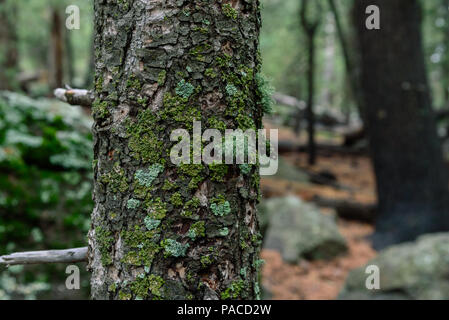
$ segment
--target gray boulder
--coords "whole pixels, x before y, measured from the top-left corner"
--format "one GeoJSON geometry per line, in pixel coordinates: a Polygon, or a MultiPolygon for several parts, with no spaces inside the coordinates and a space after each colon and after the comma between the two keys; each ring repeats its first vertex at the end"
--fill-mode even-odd
{"type": "Polygon", "coordinates": [[[264,240],[264,248],[269,249],[273,249],[279,251],[286,262],[295,263],[302,259],[314,260],[319,259],[330,259],[346,251],[347,249],[344,239],[339,232],[334,216],[322,214],[316,206],[306,203],[296,196],[290,196],[281,198],[274,198],[263,201],[259,207],[259,211],[262,223],[262,230],[266,229],[264,240]]]}
{"type": "Polygon", "coordinates": [[[419,299],[444,300],[449,299],[449,233],[438,233],[421,236],[414,242],[406,243],[390,247],[380,252],[378,256],[366,265],[376,265],[379,269],[380,289],[368,290],[365,286],[366,279],[370,275],[365,273],[366,266],[355,270],[349,274],[345,285],[338,298],[347,300],[358,299],[419,299]]]}
{"type": "Polygon", "coordinates": [[[279,156],[278,159],[278,169],[276,173],[273,177],[275,179],[291,181],[296,182],[308,183],[310,180],[309,174],[297,167],[291,164],[281,156],[279,156]]]}

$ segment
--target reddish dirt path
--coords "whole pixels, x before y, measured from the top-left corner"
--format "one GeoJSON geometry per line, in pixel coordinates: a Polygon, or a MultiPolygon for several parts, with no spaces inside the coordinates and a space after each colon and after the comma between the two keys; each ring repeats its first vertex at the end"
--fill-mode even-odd
{"type": "MultiPolygon", "coordinates": [[[[272,295],[272,299],[306,300],[323,299],[335,299],[341,289],[350,270],[360,267],[376,256],[376,252],[372,249],[367,238],[373,231],[372,226],[362,223],[339,220],[338,224],[342,234],[347,240],[349,249],[347,254],[329,261],[301,262],[297,265],[293,265],[283,262],[280,253],[272,250],[262,250],[262,257],[266,262],[262,270],[263,285],[272,295]]],[[[376,203],[374,179],[370,162],[367,157],[350,157],[346,156],[320,157],[316,166],[310,167],[306,166],[305,155],[292,154],[285,157],[289,162],[301,168],[316,172],[326,170],[336,175],[338,182],[350,187],[352,191],[342,190],[337,190],[329,186],[311,185],[272,179],[262,179],[262,189],[266,197],[281,196],[291,193],[296,194],[306,201],[312,199],[316,195],[328,198],[344,199],[364,203],[376,203]]]]}

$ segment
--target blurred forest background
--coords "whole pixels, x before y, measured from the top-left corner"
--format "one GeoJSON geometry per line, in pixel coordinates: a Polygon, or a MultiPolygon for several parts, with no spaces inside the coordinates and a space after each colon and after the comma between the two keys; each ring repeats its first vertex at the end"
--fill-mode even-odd
{"type": "MultiPolygon", "coordinates": [[[[370,105],[360,95],[371,87],[367,80],[361,81],[364,68],[373,48],[357,38],[357,24],[353,22],[353,0],[262,0],[261,52],[263,60],[263,71],[273,87],[274,113],[265,119],[265,127],[280,129],[280,160],[277,176],[262,178],[263,201],[259,207],[265,239],[262,257],[265,261],[262,273],[264,299],[285,299],[386,298],[449,298],[449,282],[446,277],[449,264],[449,253],[446,246],[449,234],[428,235],[406,245],[398,244],[430,232],[447,230],[446,195],[436,198],[433,178],[441,167],[432,150],[409,147],[388,147],[388,140],[395,141],[410,121],[398,114],[394,125],[396,136],[386,129],[387,136],[380,139],[375,125],[365,125],[374,117],[361,114],[362,105],[370,105]],[[392,191],[382,187],[388,174],[394,187],[404,184],[404,201],[413,203],[414,192],[431,193],[422,201],[437,202],[442,223],[426,206],[424,218],[410,215],[410,226],[392,237],[386,230],[403,221],[384,219],[380,212],[393,209],[392,191]],[[400,165],[428,155],[413,182],[404,174],[393,178],[377,155],[389,155],[388,161],[394,162],[401,150],[410,151],[400,165]],[[364,284],[364,267],[372,258],[381,267],[383,291],[370,295],[359,288],[364,284]],[[421,176],[428,175],[432,188],[415,190],[421,176]],[[374,227],[383,232],[372,246],[374,227]],[[421,230],[416,224],[425,225],[426,216],[433,222],[421,230]],[[435,168],[434,172],[426,174],[428,168],[435,168]],[[430,225],[441,224],[441,230],[430,225]]],[[[93,88],[93,5],[89,0],[36,0],[24,1],[0,0],[0,137],[0,255],[26,250],[57,249],[85,246],[92,206],[92,143],[90,110],[66,104],[53,99],[53,89],[66,86],[89,89],[93,88]],[[70,4],[80,7],[80,30],[65,29],[66,9],[70,4]]],[[[409,18],[406,23],[415,23],[422,31],[422,43],[412,43],[414,36],[395,38],[396,46],[414,47],[423,54],[423,61],[430,88],[432,121],[428,140],[411,138],[414,145],[434,143],[442,146],[445,170],[449,157],[449,0],[417,1],[422,19],[409,18]]],[[[82,290],[69,291],[65,287],[65,265],[0,267],[0,299],[18,298],[35,299],[85,299],[89,297],[89,276],[80,262],[82,290]]],[[[388,81],[393,74],[384,73],[372,81],[388,81]]],[[[442,192],[447,194],[447,179],[442,192]]],[[[382,109],[375,114],[381,118],[382,109]]]]}

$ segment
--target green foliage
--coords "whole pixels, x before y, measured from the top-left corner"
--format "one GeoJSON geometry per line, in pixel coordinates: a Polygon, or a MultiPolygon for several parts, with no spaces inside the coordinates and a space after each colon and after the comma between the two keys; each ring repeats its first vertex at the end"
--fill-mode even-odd
{"type": "Polygon", "coordinates": [[[38,281],[32,283],[26,284],[21,274],[23,273],[24,267],[22,266],[12,266],[6,271],[1,272],[0,277],[0,300],[20,299],[24,299],[33,300],[37,298],[38,293],[45,291],[50,289],[50,285],[46,282],[38,281]]]}
{"type": "MultiPolygon", "coordinates": [[[[16,251],[68,248],[86,246],[86,235],[90,225],[90,215],[93,209],[92,194],[92,137],[90,131],[92,120],[85,116],[80,108],[47,99],[34,100],[15,93],[0,92],[0,254],[7,254],[16,251]]],[[[47,266],[30,266],[14,277],[18,279],[13,288],[0,281],[0,291],[5,295],[17,296],[11,291],[19,291],[24,293],[23,288],[30,286],[30,298],[36,297],[32,288],[41,288],[37,294],[40,298],[47,295],[45,283],[52,281],[65,281],[64,265],[49,265],[47,266]]],[[[86,288],[88,282],[83,282],[82,287],[86,288]]],[[[83,271],[82,277],[86,276],[83,271]]]]}

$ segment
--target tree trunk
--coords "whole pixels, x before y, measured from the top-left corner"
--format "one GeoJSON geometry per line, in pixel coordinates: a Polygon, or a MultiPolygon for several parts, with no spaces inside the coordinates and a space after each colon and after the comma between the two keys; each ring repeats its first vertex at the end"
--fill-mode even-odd
{"type": "Polygon", "coordinates": [[[51,89],[63,87],[64,54],[63,53],[64,44],[63,35],[63,25],[61,16],[58,8],[52,8],[51,19],[51,28],[50,32],[51,42],[49,62],[50,66],[50,73],[49,84],[51,89]]]}
{"type": "Polygon", "coordinates": [[[110,2],[95,0],[96,100],[93,104],[94,128],[94,208],[89,236],[89,267],[92,272],[91,285],[93,299],[255,299],[259,295],[258,276],[260,235],[255,205],[259,197],[259,171],[256,165],[244,169],[236,165],[210,165],[196,164],[176,166],[170,161],[170,149],[175,143],[170,141],[170,133],[178,128],[192,129],[193,120],[202,121],[202,127],[252,128],[261,127],[261,106],[255,78],[260,68],[258,41],[260,22],[258,0],[249,0],[222,4],[217,1],[132,1],[110,2]]]}
{"type": "Polygon", "coordinates": [[[64,28],[64,35],[65,57],[66,76],[68,84],[69,83],[73,83],[73,81],[75,77],[75,61],[73,53],[74,53],[71,34],[72,31],[66,28],[64,28]]]}
{"type": "Polygon", "coordinates": [[[357,65],[354,61],[354,58],[351,54],[351,48],[347,41],[347,37],[344,32],[339,13],[337,5],[334,0],[328,0],[329,5],[334,18],[338,38],[340,42],[344,60],[345,68],[350,87],[351,93],[354,100],[356,104],[361,118],[363,119],[363,110],[361,94],[360,95],[361,89],[359,83],[359,77],[357,65]]]}
{"type": "Polygon", "coordinates": [[[357,27],[362,57],[362,71],[361,82],[367,119],[367,133],[370,145],[376,178],[379,204],[379,212],[374,239],[374,245],[379,248],[395,243],[412,240],[421,234],[449,230],[448,178],[447,169],[444,165],[433,112],[422,47],[421,24],[421,9],[417,0],[356,0],[355,5],[355,22],[357,27]],[[378,5],[381,13],[381,30],[367,30],[365,26],[366,15],[365,10],[368,5],[378,5]]]}
{"type": "Polygon", "coordinates": [[[442,73],[444,94],[444,107],[449,107],[449,0],[443,0],[442,2],[443,10],[445,10],[445,26],[443,38],[443,42],[445,47],[445,52],[444,50],[445,55],[443,59],[442,73]]]}
{"type": "MultiPolygon", "coordinates": [[[[313,166],[316,162],[316,154],[315,131],[314,97],[315,95],[315,59],[316,43],[315,41],[321,17],[319,13],[315,19],[308,17],[308,12],[309,0],[303,0],[300,9],[301,22],[307,41],[308,58],[307,77],[307,99],[306,112],[308,139],[308,163],[313,166]]],[[[317,7],[318,12],[320,12],[321,8],[317,7]]]]}
{"type": "Polygon", "coordinates": [[[13,1],[7,0],[0,0],[0,75],[0,90],[13,90],[18,89],[17,77],[18,71],[18,60],[17,35],[15,26],[17,14],[16,13],[16,5],[13,1]]]}
{"type": "Polygon", "coordinates": [[[316,153],[315,130],[315,123],[314,104],[315,84],[314,86],[315,78],[315,33],[308,35],[307,39],[308,53],[308,59],[307,82],[308,92],[306,112],[307,125],[308,139],[308,163],[313,166],[316,162],[316,153]]]}

